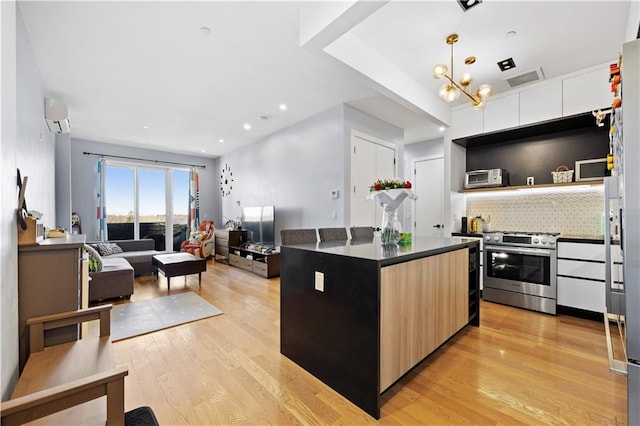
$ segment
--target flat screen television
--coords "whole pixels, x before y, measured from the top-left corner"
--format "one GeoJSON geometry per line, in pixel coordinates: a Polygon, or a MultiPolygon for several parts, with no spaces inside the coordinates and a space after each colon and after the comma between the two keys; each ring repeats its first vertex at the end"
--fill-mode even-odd
{"type": "Polygon", "coordinates": [[[247,239],[249,243],[257,244],[267,247],[275,247],[274,235],[275,223],[275,210],[274,206],[259,206],[257,207],[244,207],[242,211],[242,216],[241,220],[243,229],[247,231],[247,239]]]}

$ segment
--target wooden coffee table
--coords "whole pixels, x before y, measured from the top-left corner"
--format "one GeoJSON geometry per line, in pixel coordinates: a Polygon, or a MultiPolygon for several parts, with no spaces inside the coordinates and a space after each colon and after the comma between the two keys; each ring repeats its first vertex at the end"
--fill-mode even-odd
{"type": "Polygon", "coordinates": [[[172,253],[168,254],[164,254],[154,255],[152,258],[152,263],[156,268],[156,278],[160,270],[163,273],[167,279],[168,290],[170,291],[170,277],[185,276],[185,284],[186,282],[186,275],[194,274],[198,273],[199,282],[199,286],[201,286],[201,272],[206,272],[206,260],[187,253],[172,253]]]}

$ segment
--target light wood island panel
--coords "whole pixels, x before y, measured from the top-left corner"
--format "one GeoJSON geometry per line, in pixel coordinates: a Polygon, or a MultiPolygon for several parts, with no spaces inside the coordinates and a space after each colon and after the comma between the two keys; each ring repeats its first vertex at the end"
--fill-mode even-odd
{"type": "Polygon", "coordinates": [[[469,320],[468,263],[469,249],[455,251],[381,268],[380,323],[380,391],[382,392],[467,324],[469,320]]]}

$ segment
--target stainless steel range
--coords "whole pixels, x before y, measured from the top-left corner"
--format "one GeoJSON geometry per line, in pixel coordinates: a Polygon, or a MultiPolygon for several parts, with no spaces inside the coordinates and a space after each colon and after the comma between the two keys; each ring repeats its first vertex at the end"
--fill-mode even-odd
{"type": "Polygon", "coordinates": [[[493,232],[484,234],[484,280],[483,299],[489,301],[515,306],[556,315],[557,284],[557,264],[556,241],[559,233],[511,232],[493,232]]]}

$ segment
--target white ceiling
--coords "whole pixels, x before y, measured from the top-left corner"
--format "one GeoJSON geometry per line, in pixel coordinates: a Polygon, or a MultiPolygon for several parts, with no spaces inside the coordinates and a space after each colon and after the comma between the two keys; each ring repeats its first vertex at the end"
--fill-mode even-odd
{"type": "Polygon", "coordinates": [[[502,79],[541,67],[546,79],[616,59],[624,39],[630,1],[486,1],[465,13],[454,0],[442,1],[396,1],[385,3],[363,19],[354,19],[341,39],[357,40],[367,48],[332,56],[320,48],[300,47],[300,8],[323,7],[323,3],[283,1],[279,2],[151,2],[24,1],[19,4],[47,95],[70,106],[71,137],[214,157],[261,138],[343,102],[405,129],[405,141],[410,143],[439,137],[437,119],[443,115],[428,110],[446,107],[435,95],[442,82],[432,78],[431,69],[436,62],[449,62],[449,47],[443,42],[448,33],[457,32],[461,40],[454,46],[456,79],[462,74],[462,59],[473,54],[478,60],[471,68],[476,84],[490,83],[496,93],[510,89],[502,79]],[[354,64],[365,55],[364,49],[376,53],[373,68],[392,70],[380,76],[354,64]],[[416,85],[416,100],[387,82],[404,81],[416,85]],[[495,62],[512,56],[517,68],[501,74],[495,62]],[[515,37],[505,38],[507,31],[516,31],[515,37]],[[253,129],[245,131],[242,124],[250,123],[253,129]],[[281,103],[287,104],[286,112],[279,109],[281,103]],[[202,27],[211,28],[210,34],[203,33],[202,27]]]}

